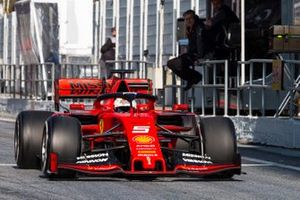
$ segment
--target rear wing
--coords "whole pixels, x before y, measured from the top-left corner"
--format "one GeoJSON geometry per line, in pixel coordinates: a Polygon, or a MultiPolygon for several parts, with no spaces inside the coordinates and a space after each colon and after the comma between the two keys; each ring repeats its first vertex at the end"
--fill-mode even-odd
{"type": "Polygon", "coordinates": [[[148,79],[128,79],[130,80],[126,80],[126,82],[128,86],[130,92],[144,93],[153,94],[153,87],[152,80],[148,79]]]}
{"type": "MultiPolygon", "coordinates": [[[[113,77],[107,80],[103,79],[89,78],[66,78],[55,80],[55,110],[59,110],[61,100],[66,100],[68,103],[70,99],[74,102],[79,100],[77,99],[96,99],[100,95],[104,93],[129,92],[134,92],[148,94],[153,94],[153,82],[149,79],[122,79],[117,77],[113,77]]],[[[84,101],[89,102],[90,100],[84,101]]]]}
{"type": "Polygon", "coordinates": [[[55,81],[55,109],[59,111],[59,106],[60,100],[63,98],[70,99],[74,99],[85,98],[83,99],[91,98],[95,98],[104,92],[104,81],[100,79],[87,78],[83,79],[81,78],[79,79],[59,79],[55,81]]]}

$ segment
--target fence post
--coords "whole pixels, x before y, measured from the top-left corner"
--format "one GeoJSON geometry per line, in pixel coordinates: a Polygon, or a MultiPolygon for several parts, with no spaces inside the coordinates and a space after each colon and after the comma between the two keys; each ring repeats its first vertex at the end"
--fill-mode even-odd
{"type": "Polygon", "coordinates": [[[12,65],[13,69],[13,97],[15,100],[16,96],[16,74],[17,70],[16,69],[16,65],[12,65]]]}
{"type": "Polygon", "coordinates": [[[20,99],[24,98],[21,96],[23,95],[22,86],[22,82],[23,72],[24,68],[22,66],[24,65],[19,65],[20,67],[20,84],[19,85],[20,99]]]}
{"type": "Polygon", "coordinates": [[[9,72],[10,70],[9,74],[8,79],[9,77],[9,89],[10,97],[13,97],[13,90],[12,92],[13,88],[13,82],[12,77],[13,79],[13,74],[14,70],[13,69],[13,65],[9,64],[8,67],[9,65],[9,72]]]}
{"type": "Polygon", "coordinates": [[[207,64],[206,62],[203,66],[203,71],[202,82],[201,93],[202,91],[201,100],[201,115],[204,116],[205,114],[205,88],[204,86],[206,81],[205,77],[206,73],[206,68],[207,64]]]}
{"type": "MultiPolygon", "coordinates": [[[[216,87],[214,87],[213,90],[213,114],[215,117],[216,113],[216,87]]],[[[213,85],[216,85],[217,84],[216,79],[216,74],[217,76],[216,71],[217,64],[214,64],[213,67],[213,85]]]]}
{"type": "Polygon", "coordinates": [[[265,116],[265,88],[266,84],[265,86],[266,82],[266,64],[264,61],[263,65],[262,84],[263,85],[262,90],[262,100],[261,98],[262,102],[262,116],[265,116]]]}
{"type": "MultiPolygon", "coordinates": [[[[165,64],[163,67],[163,93],[164,97],[166,95],[166,90],[165,86],[166,86],[167,72],[165,64]]],[[[165,98],[163,99],[163,103],[162,108],[165,109],[165,98]]]]}
{"type": "Polygon", "coordinates": [[[228,60],[225,60],[225,87],[224,91],[225,89],[224,94],[224,115],[227,116],[228,116],[228,60]]]}
{"type": "Polygon", "coordinates": [[[240,70],[241,66],[240,63],[236,66],[238,66],[237,69],[237,116],[240,116],[240,85],[241,87],[240,78],[240,70]]]}
{"type": "Polygon", "coordinates": [[[292,65],[290,62],[289,66],[291,66],[291,73],[292,81],[290,89],[290,98],[289,113],[289,117],[292,118],[294,113],[293,114],[294,108],[294,89],[296,88],[295,77],[294,78],[295,72],[295,65],[294,63],[292,67],[291,65],[292,65]]]}
{"type": "Polygon", "coordinates": [[[51,90],[52,95],[52,99],[50,100],[54,101],[55,95],[55,90],[54,86],[55,78],[55,69],[56,65],[53,63],[51,63],[51,70],[52,74],[51,79],[51,86],[52,92],[51,90]]]}
{"type": "Polygon", "coordinates": [[[252,92],[253,76],[253,62],[251,62],[250,65],[250,72],[249,77],[250,75],[249,90],[249,116],[252,116],[252,92]]]}

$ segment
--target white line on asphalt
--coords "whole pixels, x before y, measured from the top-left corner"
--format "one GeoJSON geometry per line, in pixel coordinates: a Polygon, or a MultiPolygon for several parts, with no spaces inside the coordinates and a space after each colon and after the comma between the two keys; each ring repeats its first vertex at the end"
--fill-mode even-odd
{"type": "Polygon", "coordinates": [[[267,164],[277,167],[288,169],[298,171],[300,171],[300,167],[293,166],[289,165],[281,164],[274,162],[264,160],[258,159],[247,157],[241,157],[244,159],[249,161],[256,162],[262,164],[267,164]]]}
{"type": "Polygon", "coordinates": [[[0,162],[0,167],[16,167],[18,165],[14,164],[1,164],[0,162]]]}
{"type": "Polygon", "coordinates": [[[242,167],[268,167],[275,166],[273,164],[242,164],[242,167]]]}

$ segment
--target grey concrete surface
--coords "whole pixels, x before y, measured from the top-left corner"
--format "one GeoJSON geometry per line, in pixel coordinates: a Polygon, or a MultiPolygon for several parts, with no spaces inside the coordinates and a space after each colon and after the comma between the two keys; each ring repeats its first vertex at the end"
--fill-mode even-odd
{"type": "Polygon", "coordinates": [[[23,110],[53,110],[54,107],[53,102],[38,101],[34,100],[18,99],[0,98],[0,117],[12,117],[10,118],[16,117],[19,112],[23,110]]]}
{"type": "Polygon", "coordinates": [[[230,117],[234,123],[236,128],[237,136],[238,141],[242,143],[256,143],[275,146],[291,148],[296,148],[300,149],[300,120],[298,119],[281,118],[263,117],[230,117]]]}
{"type": "Polygon", "coordinates": [[[264,150],[264,146],[246,145],[239,146],[239,150],[243,157],[243,174],[227,181],[198,179],[185,177],[183,178],[162,178],[152,181],[130,181],[126,179],[118,178],[101,178],[81,177],[77,180],[63,180],[51,181],[41,177],[40,171],[36,170],[27,170],[17,169],[14,164],[13,147],[13,139],[14,123],[0,121],[0,199],[81,199],[126,199],[130,200],[139,199],[205,199],[238,200],[261,199],[266,200],[289,199],[294,200],[299,199],[300,184],[300,159],[290,155],[297,155],[295,150],[284,151],[284,155],[280,154],[282,148],[275,148],[264,150]],[[294,167],[299,171],[286,168],[285,165],[294,167]],[[249,161],[249,158],[257,159],[257,162],[249,161]],[[264,164],[264,160],[269,161],[269,164],[264,164]],[[271,163],[282,163],[280,166],[271,163]]]}

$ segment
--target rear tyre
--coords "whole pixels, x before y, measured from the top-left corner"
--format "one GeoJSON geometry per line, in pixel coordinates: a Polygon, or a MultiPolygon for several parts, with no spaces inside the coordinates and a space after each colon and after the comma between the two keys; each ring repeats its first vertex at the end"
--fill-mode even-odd
{"type": "Polygon", "coordinates": [[[75,118],[63,116],[55,116],[48,119],[45,125],[43,137],[42,148],[42,159],[41,166],[43,174],[47,177],[52,178],[72,178],[76,176],[76,172],[72,171],[59,169],[55,175],[50,172],[50,153],[56,153],[58,157],[58,163],[76,163],[76,157],[80,156],[81,150],[81,144],[82,138],[80,122],[75,118]]]}
{"type": "MultiPolygon", "coordinates": [[[[235,130],[233,122],[229,118],[221,117],[212,117],[210,118],[204,118],[200,120],[201,133],[203,137],[204,143],[204,151],[207,156],[211,157],[211,161],[214,163],[223,164],[232,164],[240,162],[240,156],[237,152],[237,147],[235,130]]],[[[214,176],[212,177],[225,178],[231,178],[236,172],[232,171],[227,171],[214,176]]]]}
{"type": "Polygon", "coordinates": [[[14,154],[16,163],[19,168],[24,169],[39,169],[40,165],[40,159],[41,155],[40,152],[42,141],[44,123],[54,112],[42,111],[21,111],[17,117],[15,125],[14,140],[14,154]]]}

